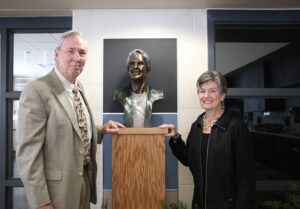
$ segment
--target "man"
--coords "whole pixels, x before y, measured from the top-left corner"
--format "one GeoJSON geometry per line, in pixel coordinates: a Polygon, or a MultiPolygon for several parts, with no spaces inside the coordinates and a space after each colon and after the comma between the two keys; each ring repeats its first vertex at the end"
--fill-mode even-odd
{"type": "Polygon", "coordinates": [[[110,121],[102,127],[97,128],[94,124],[92,115],[80,83],[77,79],[83,69],[87,59],[87,44],[79,32],[73,31],[69,31],[64,33],[55,51],[55,58],[56,66],[49,74],[27,85],[22,92],[19,104],[19,123],[17,155],[17,162],[20,175],[25,187],[29,208],[52,209],[89,209],[91,202],[95,204],[97,200],[96,191],[96,176],[97,170],[96,159],[96,154],[97,142],[101,144],[102,134],[111,134],[118,133],[118,128],[124,128],[124,126],[116,122],[110,121]]]}
{"type": "Polygon", "coordinates": [[[147,73],[151,70],[151,66],[150,59],[147,53],[140,49],[135,49],[129,53],[127,60],[128,72],[131,78],[131,82],[129,86],[124,88],[119,88],[115,90],[114,95],[114,100],[118,101],[123,105],[124,109],[124,122],[125,126],[130,127],[152,127],[152,104],[158,100],[163,99],[163,91],[160,89],[155,89],[150,87],[147,83],[147,73]]]}

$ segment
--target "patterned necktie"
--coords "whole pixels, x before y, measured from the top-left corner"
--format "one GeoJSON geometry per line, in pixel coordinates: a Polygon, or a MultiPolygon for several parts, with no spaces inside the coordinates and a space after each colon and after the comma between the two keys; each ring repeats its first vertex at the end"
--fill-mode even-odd
{"type": "Polygon", "coordinates": [[[79,96],[79,90],[77,86],[75,86],[73,90],[75,105],[76,112],[78,124],[79,124],[79,128],[81,133],[81,137],[83,142],[84,148],[84,164],[86,164],[89,162],[90,156],[90,144],[88,136],[88,131],[87,120],[85,114],[83,110],[83,106],[81,100],[79,96]]]}

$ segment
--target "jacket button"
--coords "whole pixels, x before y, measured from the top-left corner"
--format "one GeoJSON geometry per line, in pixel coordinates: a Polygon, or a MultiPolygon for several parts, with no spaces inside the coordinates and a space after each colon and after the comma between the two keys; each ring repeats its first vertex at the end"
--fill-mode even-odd
{"type": "Polygon", "coordinates": [[[81,172],[79,172],[79,176],[82,176],[84,174],[81,172]]]}
{"type": "Polygon", "coordinates": [[[232,198],[229,198],[229,202],[233,201],[232,200],[232,198]]]}
{"type": "Polygon", "coordinates": [[[83,153],[83,151],[78,152],[82,155],[83,153]]]}

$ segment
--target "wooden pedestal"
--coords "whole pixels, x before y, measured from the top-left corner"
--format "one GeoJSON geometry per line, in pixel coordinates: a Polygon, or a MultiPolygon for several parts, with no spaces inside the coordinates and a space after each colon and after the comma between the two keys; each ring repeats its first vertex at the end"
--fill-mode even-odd
{"type": "Polygon", "coordinates": [[[167,133],[167,129],[152,128],[127,128],[125,129],[121,129],[119,135],[112,135],[112,209],[161,209],[158,200],[165,200],[165,134],[167,133]]]}

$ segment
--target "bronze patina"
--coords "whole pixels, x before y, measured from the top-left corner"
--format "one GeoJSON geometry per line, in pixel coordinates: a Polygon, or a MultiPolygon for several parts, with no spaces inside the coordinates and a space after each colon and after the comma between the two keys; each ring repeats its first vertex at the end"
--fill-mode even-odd
{"type": "Polygon", "coordinates": [[[152,106],[154,102],[158,100],[163,99],[163,90],[153,88],[147,84],[147,73],[151,70],[151,66],[150,59],[147,53],[140,49],[135,49],[129,53],[127,60],[127,69],[131,79],[131,83],[127,86],[123,88],[119,88],[114,91],[114,95],[113,99],[120,102],[123,106],[124,110],[124,125],[127,127],[152,127],[152,106]]]}

